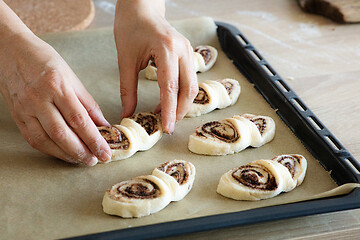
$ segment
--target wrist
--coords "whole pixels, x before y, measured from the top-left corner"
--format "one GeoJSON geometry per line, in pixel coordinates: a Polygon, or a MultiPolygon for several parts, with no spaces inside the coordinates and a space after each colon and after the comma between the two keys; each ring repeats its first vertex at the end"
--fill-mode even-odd
{"type": "Polygon", "coordinates": [[[165,17],[165,0],[151,0],[153,1],[145,0],[118,0],[116,6],[116,14],[119,15],[127,17],[131,17],[135,15],[139,15],[144,16],[151,14],[150,15],[154,13],[161,16],[161,17],[165,17]]]}

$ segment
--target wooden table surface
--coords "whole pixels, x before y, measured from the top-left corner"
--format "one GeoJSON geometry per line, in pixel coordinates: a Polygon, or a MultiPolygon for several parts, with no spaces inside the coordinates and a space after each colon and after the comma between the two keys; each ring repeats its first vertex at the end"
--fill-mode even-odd
{"type": "MultiPolygon", "coordinates": [[[[295,0],[191,0],[167,0],[167,19],[172,20],[203,16],[210,16],[216,20],[227,22],[239,28],[300,97],[356,159],[360,160],[360,98],[360,24],[340,25],[320,16],[305,13],[301,11],[295,0]]],[[[286,239],[290,238],[301,239],[360,239],[360,209],[352,210],[251,225],[186,235],[187,239],[229,239],[233,238],[260,239],[286,239]]],[[[96,8],[96,16],[91,28],[111,26],[113,21],[115,0],[94,0],[96,8]]],[[[182,236],[171,239],[185,238],[182,236]]]]}

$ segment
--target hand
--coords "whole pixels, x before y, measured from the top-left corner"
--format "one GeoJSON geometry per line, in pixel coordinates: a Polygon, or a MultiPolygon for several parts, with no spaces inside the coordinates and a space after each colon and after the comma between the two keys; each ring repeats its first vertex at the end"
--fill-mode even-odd
{"type": "Polygon", "coordinates": [[[6,40],[0,40],[0,85],[1,91],[13,118],[25,139],[29,142],[31,146],[45,153],[72,163],[81,163],[87,165],[94,165],[100,160],[105,161],[111,158],[111,150],[97,129],[95,125],[108,125],[97,104],[67,64],[54,49],[31,33],[27,33],[17,34],[6,40]]]}
{"type": "Polygon", "coordinates": [[[163,128],[166,133],[173,133],[176,121],[181,120],[186,114],[198,91],[197,79],[193,62],[193,50],[188,40],[175,30],[165,19],[165,4],[163,0],[122,0],[117,2],[115,18],[114,32],[118,56],[118,60],[120,75],[120,88],[122,104],[122,117],[128,117],[134,113],[137,103],[138,72],[146,67],[150,58],[153,58],[157,67],[158,82],[160,89],[161,111],[163,128]]]}

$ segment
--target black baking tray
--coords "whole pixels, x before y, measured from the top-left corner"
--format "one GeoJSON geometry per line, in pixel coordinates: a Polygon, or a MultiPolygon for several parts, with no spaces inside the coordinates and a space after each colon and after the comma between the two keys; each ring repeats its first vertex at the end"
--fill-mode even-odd
{"type": "MultiPolygon", "coordinates": [[[[349,183],[360,183],[360,165],[334,136],[321,122],[314,114],[261,55],[245,36],[235,27],[227,23],[217,22],[217,33],[222,49],[232,61],[239,70],[254,86],[281,118],[301,141],[308,150],[322,165],[327,171],[331,171],[331,176],[338,185],[349,183]]],[[[71,239],[145,239],[165,237],[196,232],[243,225],[310,215],[352,209],[360,207],[360,188],[356,188],[351,193],[340,196],[273,206],[223,214],[162,223],[81,236],[71,239]]]]}

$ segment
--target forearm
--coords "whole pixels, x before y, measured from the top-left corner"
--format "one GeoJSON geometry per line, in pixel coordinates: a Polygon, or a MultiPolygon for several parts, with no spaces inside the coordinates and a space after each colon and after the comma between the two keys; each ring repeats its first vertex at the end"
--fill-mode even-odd
{"type": "Polygon", "coordinates": [[[32,34],[31,30],[27,27],[13,11],[6,5],[4,1],[0,0],[0,49],[3,48],[7,41],[15,35],[26,33],[32,34]]]}

